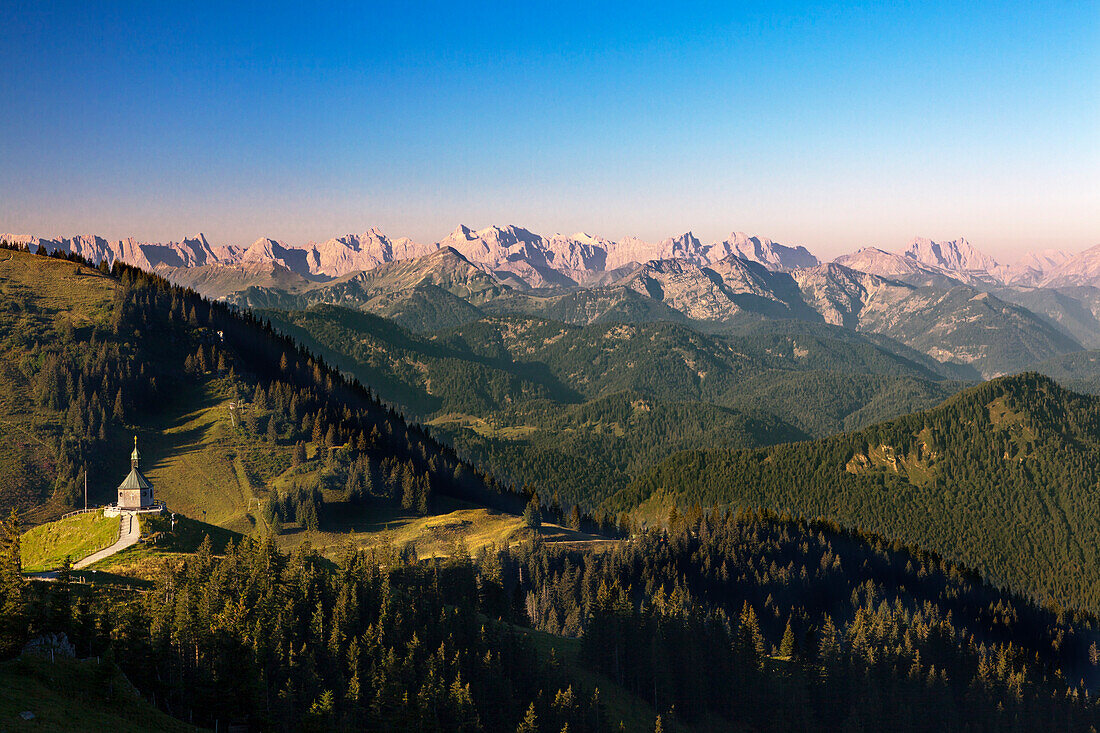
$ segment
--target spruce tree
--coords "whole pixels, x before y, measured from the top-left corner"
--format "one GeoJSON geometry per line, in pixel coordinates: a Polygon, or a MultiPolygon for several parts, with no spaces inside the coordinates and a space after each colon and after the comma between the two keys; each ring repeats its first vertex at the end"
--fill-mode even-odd
{"type": "Polygon", "coordinates": [[[541,527],[542,521],[542,514],[537,493],[531,496],[531,498],[526,506],[522,516],[523,526],[533,529],[537,529],[541,527]]]}
{"type": "Polygon", "coordinates": [[[113,416],[116,421],[120,423],[124,421],[125,417],[125,409],[121,387],[117,392],[113,408],[113,416]]]}
{"type": "Polygon", "coordinates": [[[527,710],[524,719],[517,728],[517,733],[538,733],[539,727],[537,715],[534,703],[532,701],[527,710]]]}
{"type": "Polygon", "coordinates": [[[26,631],[26,601],[25,582],[22,576],[20,537],[20,523],[14,508],[7,521],[0,523],[0,540],[3,544],[0,548],[0,657],[8,657],[20,648],[26,631]]]}
{"type": "Polygon", "coordinates": [[[795,650],[795,639],[789,618],[780,644],[779,653],[779,657],[789,658],[793,657],[795,650]]]}

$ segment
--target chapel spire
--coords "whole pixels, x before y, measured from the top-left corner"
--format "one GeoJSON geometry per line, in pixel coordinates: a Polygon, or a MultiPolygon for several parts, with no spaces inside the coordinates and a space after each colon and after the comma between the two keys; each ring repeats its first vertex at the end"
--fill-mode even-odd
{"type": "Polygon", "coordinates": [[[134,436],[134,449],[131,454],[131,470],[118,489],[118,502],[115,506],[121,510],[141,510],[154,509],[158,503],[154,501],[152,484],[142,475],[139,466],[141,457],[137,443],[137,436],[134,436]]]}

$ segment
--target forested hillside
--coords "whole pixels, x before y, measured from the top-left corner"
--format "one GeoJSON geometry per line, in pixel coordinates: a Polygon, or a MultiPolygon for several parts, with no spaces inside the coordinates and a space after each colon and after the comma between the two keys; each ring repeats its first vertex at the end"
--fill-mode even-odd
{"type": "Polygon", "coordinates": [[[5,249],[0,266],[3,290],[0,419],[3,469],[9,478],[0,490],[0,509],[18,509],[25,518],[38,521],[55,516],[81,501],[86,470],[92,503],[112,501],[116,484],[124,476],[131,434],[144,437],[147,454],[159,457],[148,469],[159,495],[175,508],[246,532],[258,523],[315,526],[325,517],[325,500],[337,500],[347,508],[371,502],[393,503],[421,513],[429,510],[436,492],[518,511],[527,501],[455,457],[420,428],[410,426],[358,382],[348,381],[289,339],[234,311],[120,262],[112,268],[92,268],[87,263],[5,249]]]}
{"type": "Polygon", "coordinates": [[[0,433],[0,468],[7,480],[0,482],[0,507],[6,512],[12,508],[44,517],[63,511],[77,500],[84,461],[106,461],[111,437],[117,438],[135,403],[154,403],[164,387],[133,354],[133,348],[120,339],[111,338],[122,306],[116,299],[117,284],[110,276],[84,265],[33,256],[26,253],[0,249],[0,433]]]}
{"type": "Polygon", "coordinates": [[[713,720],[734,721],[753,730],[820,730],[915,731],[1049,728],[1086,729],[1096,714],[1095,702],[1085,702],[1090,712],[1080,717],[1035,691],[1077,679],[1077,690],[1054,694],[1058,699],[1089,700],[1083,689],[1096,679],[1096,619],[1088,615],[1050,611],[982,585],[975,574],[935,556],[860,533],[838,532],[834,525],[797,522],[768,513],[713,512],[707,517],[697,505],[670,517],[670,530],[645,533],[611,553],[574,558],[547,551],[534,551],[526,563],[543,589],[527,593],[527,613],[540,625],[568,633],[573,619],[584,618],[583,649],[588,662],[661,710],[676,709],[678,720],[725,729],[713,720]]]}
{"type": "Polygon", "coordinates": [[[962,362],[979,370],[987,378],[1015,371],[1038,359],[1079,350],[1081,345],[1062,329],[1023,307],[1007,303],[988,293],[959,285],[948,289],[933,288],[919,291],[895,306],[881,310],[861,322],[860,329],[887,335],[937,359],[962,362]]]}
{"type": "Polygon", "coordinates": [[[1033,365],[1030,370],[1046,375],[1055,380],[1065,387],[1074,391],[1087,394],[1100,394],[1100,351],[1091,350],[1075,352],[1043,361],[1033,365]]]}
{"type": "Polygon", "coordinates": [[[591,509],[657,461],[685,448],[732,448],[762,446],[833,433],[933,405],[962,386],[948,378],[966,373],[960,368],[939,363],[884,338],[877,343],[838,328],[791,323],[781,328],[746,327],[738,335],[705,335],[675,324],[571,326],[557,322],[515,317],[485,319],[429,337],[410,332],[385,319],[334,306],[317,306],[304,311],[262,311],[273,325],[372,387],[386,400],[425,421],[463,453],[495,475],[591,509]]]}
{"type": "Polygon", "coordinates": [[[532,544],[424,563],[407,554],[346,551],[334,566],[306,547],[285,556],[268,540],[247,538],[215,557],[209,543],[142,594],[71,582],[66,571],[53,583],[26,584],[17,577],[18,549],[7,526],[0,529],[0,588],[0,654],[5,656],[33,634],[64,631],[79,654],[117,662],[145,697],[173,716],[210,728],[236,724],[267,730],[607,731],[611,730],[922,731],[1086,730],[1100,721],[1100,712],[1087,691],[1097,681],[1097,622],[1092,616],[1047,610],[981,584],[973,574],[936,557],[864,535],[752,513],[704,515],[698,508],[672,519],[670,532],[648,532],[608,553],[578,553],[532,544]]]}
{"type": "Polygon", "coordinates": [[[637,517],[663,517],[669,506],[690,504],[769,507],[808,517],[824,517],[932,549],[980,571],[993,582],[1055,603],[1097,610],[1100,603],[1100,399],[1071,393],[1046,377],[1031,373],[997,380],[966,390],[938,407],[850,433],[816,441],[759,450],[686,452],[675,456],[608,502],[615,511],[634,511],[637,517]]]}

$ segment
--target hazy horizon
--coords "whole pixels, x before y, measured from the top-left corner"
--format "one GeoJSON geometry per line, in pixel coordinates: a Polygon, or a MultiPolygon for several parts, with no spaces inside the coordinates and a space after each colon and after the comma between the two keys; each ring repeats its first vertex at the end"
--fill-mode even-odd
{"type": "MultiPolygon", "coordinates": [[[[781,240],[764,233],[732,229],[721,235],[706,237],[691,229],[656,237],[642,237],[629,232],[616,236],[611,236],[598,232],[575,229],[540,230],[515,222],[475,225],[462,224],[475,231],[494,226],[504,227],[512,225],[542,236],[586,234],[614,241],[634,237],[654,244],[672,237],[677,237],[690,232],[704,244],[726,240],[733,232],[742,232],[750,236],[773,239],[776,243],[792,247],[803,246],[823,261],[829,261],[842,255],[854,252],[865,247],[873,247],[889,252],[901,253],[917,237],[943,242],[965,239],[976,249],[993,257],[1001,264],[1012,264],[1026,254],[1058,249],[1074,254],[1099,244],[1087,245],[1078,249],[1070,247],[1028,247],[1023,245],[1008,256],[1001,256],[963,235],[949,236],[927,236],[920,234],[896,242],[856,244],[833,252],[815,248],[803,242],[781,240]]],[[[0,233],[24,236],[28,235],[48,239],[70,238],[81,235],[97,235],[110,242],[114,242],[130,238],[143,243],[161,243],[176,242],[202,234],[211,246],[232,246],[244,249],[262,238],[267,238],[291,247],[303,248],[310,244],[321,244],[329,239],[348,235],[361,235],[375,228],[391,240],[409,235],[396,231],[390,231],[378,226],[370,226],[298,240],[264,234],[238,241],[228,241],[215,238],[203,228],[193,228],[177,235],[159,238],[139,237],[131,234],[109,235],[96,231],[53,232],[49,233],[14,230],[0,222],[0,233]]],[[[427,239],[409,238],[420,244],[437,244],[458,228],[457,224],[442,235],[427,239]]]]}
{"type": "Polygon", "coordinates": [[[896,251],[917,235],[937,240],[963,238],[1000,261],[1010,262],[1029,251],[1055,248],[1076,252],[1100,243],[1100,7],[1003,5],[830,8],[796,3],[724,6],[589,6],[484,4],[474,7],[268,8],[261,12],[202,4],[186,6],[15,2],[0,10],[8,35],[0,54],[7,111],[0,129],[0,230],[43,236],[90,234],[164,242],[203,231],[212,243],[245,245],[264,235],[298,245],[376,226],[390,235],[436,243],[462,222],[474,228],[512,223],[542,234],[586,232],[616,240],[629,234],[652,242],[690,230],[704,241],[721,240],[734,230],[806,247],[825,260],[868,245],[896,251]]]}

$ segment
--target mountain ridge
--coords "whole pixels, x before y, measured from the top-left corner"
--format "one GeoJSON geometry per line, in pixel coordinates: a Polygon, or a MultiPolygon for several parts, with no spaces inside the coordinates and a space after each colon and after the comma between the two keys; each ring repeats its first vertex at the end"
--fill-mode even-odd
{"type": "Polygon", "coordinates": [[[820,261],[803,246],[785,246],[765,237],[752,236],[734,231],[724,240],[704,245],[691,231],[653,243],[629,236],[617,241],[585,233],[541,235],[516,225],[492,226],[477,230],[461,225],[434,244],[420,244],[406,237],[390,238],[375,226],[360,234],[347,234],[299,246],[263,236],[246,247],[232,245],[212,247],[202,234],[165,244],[127,239],[113,242],[97,235],[49,238],[30,235],[0,234],[2,240],[54,252],[76,253],[91,261],[122,261],[141,268],[186,267],[265,260],[278,262],[297,274],[314,279],[334,278],[396,260],[413,259],[451,246],[472,262],[505,280],[512,274],[520,287],[562,286],[588,286],[609,274],[656,259],[685,258],[703,266],[731,256],[757,262],[776,271],[816,265],[820,261]]]}
{"type": "MultiPolygon", "coordinates": [[[[390,318],[423,334],[493,315],[531,315],[577,325],[608,322],[637,323],[664,321],[685,323],[704,331],[731,331],[760,320],[794,320],[831,324],[861,333],[884,335],[942,361],[974,366],[986,377],[1010,372],[1018,367],[1084,348],[1076,336],[1091,334],[1083,312],[1072,322],[1030,312],[1012,293],[998,295],[948,279],[923,287],[858,271],[835,262],[789,271],[776,271],[733,255],[705,267],[683,258],[651,260],[604,284],[587,288],[545,288],[536,290],[514,287],[449,246],[417,259],[399,260],[327,281],[309,281],[279,264],[212,265],[175,271],[173,280],[235,305],[251,308],[301,309],[320,303],[343,305],[390,318]]],[[[1068,298],[1058,306],[1069,313],[1068,298]]]]}
{"type": "Polygon", "coordinates": [[[941,405],[852,432],[797,444],[742,451],[687,451],[669,459],[607,502],[609,509],[648,516],[674,505],[753,506],[857,525],[929,548],[982,571],[991,582],[1062,603],[1093,609],[1100,607],[1100,563],[1097,556],[1097,460],[1100,455],[1100,398],[1072,393],[1044,375],[1027,373],[985,382],[948,398],[941,405]]]}
{"type": "MultiPolygon", "coordinates": [[[[792,319],[838,325],[858,332],[882,334],[942,361],[975,367],[986,378],[1096,344],[1100,339],[1100,301],[1084,291],[1052,297],[1029,296],[1020,289],[995,289],[985,277],[968,276],[907,256],[866,248],[858,258],[789,269],[776,263],[797,261],[798,250],[734,232],[723,244],[704,245],[690,231],[652,246],[630,242],[625,254],[604,240],[586,235],[548,240],[521,227],[492,227],[478,232],[461,225],[437,247],[417,257],[408,256],[426,250],[405,240],[390,240],[377,230],[336,240],[331,249],[303,251],[263,237],[244,250],[221,251],[200,235],[165,248],[126,246],[166,279],[237,306],[252,308],[301,309],[317,303],[339,304],[387,317],[422,333],[453,327],[493,314],[526,314],[581,325],[599,322],[679,321],[705,331],[737,329],[754,321],[792,319]],[[660,257],[617,267],[612,265],[648,252],[660,257]],[[771,265],[741,257],[748,249],[771,265]]],[[[916,239],[914,254],[934,255],[948,265],[984,261],[962,239],[942,244],[916,239]]],[[[100,238],[82,237],[54,244],[102,256],[108,244],[100,238]]]]}
{"type": "MultiPolygon", "coordinates": [[[[823,262],[802,245],[784,245],[766,237],[733,230],[725,239],[704,243],[690,231],[652,243],[629,235],[617,240],[585,233],[542,235],[512,224],[476,230],[461,224],[440,241],[424,245],[405,237],[389,237],[376,227],[298,246],[263,236],[247,246],[212,246],[202,233],[173,242],[141,242],[132,238],[110,241],[97,235],[47,238],[32,235],[0,234],[0,239],[31,247],[77,254],[91,261],[121,261],[146,269],[186,267],[264,260],[279,262],[298,275],[317,280],[330,279],[397,260],[413,259],[451,245],[473,263],[512,286],[521,288],[597,286],[651,260],[684,259],[705,267],[732,256],[760,264],[775,272],[815,267],[823,262]]],[[[871,274],[917,284],[946,285],[948,279],[975,286],[1055,286],[1100,284],[1100,245],[1076,254],[1051,249],[1027,253],[1011,264],[1003,264],[975,248],[964,238],[938,241],[915,236],[899,254],[870,246],[836,257],[832,261],[871,274]]]]}

